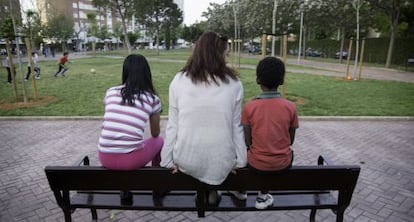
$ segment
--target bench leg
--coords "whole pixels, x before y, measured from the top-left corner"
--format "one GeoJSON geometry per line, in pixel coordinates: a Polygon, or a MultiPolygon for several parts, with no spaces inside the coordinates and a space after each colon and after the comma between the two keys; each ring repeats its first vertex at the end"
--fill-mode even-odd
{"type": "Polygon", "coordinates": [[[336,212],[337,215],[336,222],[343,222],[344,215],[344,211],[346,210],[338,209],[337,214],[336,212]]]}
{"type": "Polygon", "coordinates": [[[65,222],[71,222],[72,221],[71,214],[71,210],[69,209],[70,210],[66,210],[64,209],[63,211],[65,219],[65,222]]]}
{"type": "Polygon", "coordinates": [[[316,210],[317,209],[312,209],[310,215],[310,222],[315,222],[316,210]]]}
{"type": "Polygon", "coordinates": [[[199,219],[201,217],[205,217],[205,213],[206,197],[206,191],[197,191],[196,202],[197,211],[199,219]]]}
{"type": "Polygon", "coordinates": [[[97,221],[97,210],[93,208],[91,208],[92,220],[93,221],[97,221]]]}

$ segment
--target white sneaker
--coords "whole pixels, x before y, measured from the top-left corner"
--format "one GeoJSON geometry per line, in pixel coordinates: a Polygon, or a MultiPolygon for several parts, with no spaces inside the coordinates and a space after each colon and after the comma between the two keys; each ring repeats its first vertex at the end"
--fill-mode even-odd
{"type": "Polygon", "coordinates": [[[247,198],[247,193],[243,191],[227,191],[238,199],[241,200],[246,200],[247,198]]]}
{"type": "Polygon", "coordinates": [[[273,205],[273,199],[272,195],[268,194],[259,194],[257,198],[256,199],[255,208],[258,209],[266,209],[268,207],[273,205]]]}

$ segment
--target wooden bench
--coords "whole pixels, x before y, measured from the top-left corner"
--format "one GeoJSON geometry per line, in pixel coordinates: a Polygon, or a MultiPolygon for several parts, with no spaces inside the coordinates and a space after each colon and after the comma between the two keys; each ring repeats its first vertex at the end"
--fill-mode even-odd
{"type": "Polygon", "coordinates": [[[312,166],[294,166],[286,171],[266,175],[258,174],[247,169],[238,169],[236,175],[230,174],[226,180],[221,185],[213,186],[202,183],[188,175],[182,173],[172,174],[169,169],[154,167],[148,167],[130,171],[116,171],[108,170],[100,166],[89,166],[89,160],[86,155],[77,166],[46,166],[45,171],[51,188],[58,204],[62,209],[67,222],[71,221],[71,213],[78,208],[87,208],[91,210],[92,220],[97,220],[97,209],[103,209],[183,211],[197,211],[199,217],[204,217],[206,211],[252,211],[257,210],[254,206],[258,190],[270,190],[275,200],[273,206],[264,210],[310,210],[310,221],[315,221],[316,209],[331,209],[336,215],[336,222],[343,221],[345,209],[349,206],[360,171],[360,167],[356,165],[326,165],[327,161],[322,157],[318,157],[318,165],[312,166]],[[211,206],[205,203],[207,190],[224,190],[221,200],[217,206],[211,206]],[[133,194],[133,202],[130,206],[121,204],[119,190],[131,190],[133,194]],[[248,200],[241,201],[230,195],[227,190],[248,190],[248,200]],[[152,190],[170,190],[167,194],[161,198],[152,196],[152,190]],[[196,192],[198,197],[196,203],[195,198],[196,192]]]}

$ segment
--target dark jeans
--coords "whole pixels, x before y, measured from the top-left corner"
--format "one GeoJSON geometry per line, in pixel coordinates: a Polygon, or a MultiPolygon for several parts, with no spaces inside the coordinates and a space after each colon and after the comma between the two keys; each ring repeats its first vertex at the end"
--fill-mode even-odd
{"type": "MultiPolygon", "coordinates": [[[[251,170],[259,174],[276,174],[284,171],[285,170],[286,170],[292,167],[293,162],[294,158],[294,153],[292,149],[291,154],[292,152],[292,156],[291,160],[290,165],[283,169],[275,171],[265,171],[257,169],[253,167],[249,164],[247,165],[249,170],[251,170]]],[[[269,192],[266,190],[262,190],[261,192],[262,194],[266,194],[269,192]]]]}
{"type": "MultiPolygon", "coordinates": [[[[40,69],[39,67],[35,67],[35,69],[34,67],[35,77],[40,77],[40,69]]],[[[26,80],[28,80],[30,76],[31,72],[31,69],[32,68],[28,67],[28,71],[26,76],[26,80]]]]}
{"type": "Polygon", "coordinates": [[[11,83],[12,81],[12,79],[10,67],[6,67],[8,75],[7,78],[8,83],[11,83]]]}
{"type": "Polygon", "coordinates": [[[64,73],[69,69],[64,67],[66,66],[62,65],[64,64],[59,64],[58,71],[53,75],[56,76],[61,72],[62,75],[64,75],[64,73]]]}

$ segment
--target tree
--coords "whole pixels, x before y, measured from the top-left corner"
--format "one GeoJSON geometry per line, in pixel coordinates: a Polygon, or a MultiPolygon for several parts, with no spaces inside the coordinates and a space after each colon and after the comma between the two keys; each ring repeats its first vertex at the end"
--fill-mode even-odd
{"type": "Polygon", "coordinates": [[[214,3],[210,3],[210,5],[207,10],[207,11],[202,13],[202,16],[206,18],[207,20],[207,29],[211,30],[215,30],[217,32],[224,34],[228,36],[233,36],[234,30],[234,23],[233,8],[231,4],[229,3],[220,4],[214,3]]]}
{"type": "Polygon", "coordinates": [[[119,42],[122,38],[123,34],[122,28],[122,24],[120,22],[116,22],[114,26],[113,25],[113,30],[112,34],[117,40],[117,49],[119,49],[119,42]]]}
{"type": "Polygon", "coordinates": [[[134,7],[135,0],[92,0],[93,3],[95,7],[107,9],[111,11],[112,12],[116,12],[116,15],[120,18],[122,26],[122,29],[126,47],[129,55],[130,53],[131,55],[132,49],[127,33],[128,33],[127,28],[127,21],[131,19],[133,14],[131,11],[134,7]]]}
{"type": "Polygon", "coordinates": [[[128,37],[129,40],[131,45],[135,44],[135,43],[139,37],[139,35],[135,32],[129,32],[127,33],[128,37]]]}
{"type": "Polygon", "coordinates": [[[359,49],[360,31],[360,12],[363,2],[363,0],[354,0],[352,3],[356,11],[356,22],[357,26],[356,33],[356,53],[353,72],[353,77],[355,80],[356,76],[358,63],[359,53],[359,49]]]}
{"type": "Polygon", "coordinates": [[[74,31],[73,28],[73,20],[63,14],[60,14],[56,15],[49,15],[49,17],[48,21],[49,21],[45,30],[45,36],[56,41],[60,42],[62,45],[62,50],[65,51],[67,50],[66,41],[71,37],[72,37],[74,31]]]}
{"type": "MultiPolygon", "coordinates": [[[[159,50],[161,30],[165,30],[166,37],[169,37],[172,27],[177,26],[181,24],[183,20],[182,12],[175,3],[171,0],[140,0],[135,5],[135,15],[139,23],[144,25],[150,30],[156,34],[156,43],[158,52],[159,54],[159,50]]],[[[165,40],[169,42],[170,39],[165,40]]]]}
{"type": "Polygon", "coordinates": [[[13,27],[13,22],[11,17],[8,17],[4,18],[0,27],[0,36],[3,38],[7,38],[11,40],[11,39],[15,38],[13,27]]]}
{"type": "Polygon", "coordinates": [[[401,10],[401,16],[400,18],[402,28],[401,26],[399,29],[399,33],[404,37],[414,37],[414,4],[406,4],[401,10]]]}
{"type": "Polygon", "coordinates": [[[92,48],[94,55],[96,52],[96,40],[98,37],[99,28],[98,25],[96,17],[96,13],[94,12],[90,12],[88,13],[87,14],[87,18],[89,23],[88,30],[89,35],[92,37],[92,48]]]}
{"type": "Polygon", "coordinates": [[[183,21],[183,15],[182,11],[178,8],[177,4],[174,3],[170,0],[166,0],[169,4],[169,9],[165,12],[166,15],[163,22],[162,26],[164,30],[165,38],[166,49],[169,50],[171,46],[171,43],[176,41],[175,40],[177,39],[176,32],[176,27],[178,27],[183,21]]]}
{"type": "Polygon", "coordinates": [[[202,27],[201,29],[202,24],[200,23],[196,23],[189,26],[184,25],[183,30],[181,34],[181,38],[182,38],[186,41],[193,43],[199,38],[205,30],[202,27]]]}
{"type": "Polygon", "coordinates": [[[398,26],[401,13],[401,9],[403,5],[407,4],[407,5],[411,4],[412,6],[412,1],[410,4],[410,1],[406,0],[368,0],[371,4],[381,10],[388,15],[389,20],[390,34],[390,40],[388,49],[386,62],[385,67],[388,68],[390,67],[392,59],[394,47],[396,36],[397,38],[397,28],[398,26]]]}
{"type": "Polygon", "coordinates": [[[25,23],[22,26],[22,30],[25,35],[29,37],[32,48],[33,47],[36,45],[35,42],[36,37],[38,37],[42,28],[40,16],[36,11],[30,10],[25,11],[26,17],[25,23]]]}

